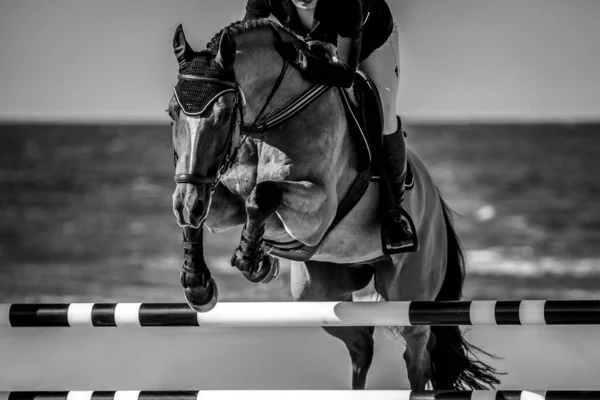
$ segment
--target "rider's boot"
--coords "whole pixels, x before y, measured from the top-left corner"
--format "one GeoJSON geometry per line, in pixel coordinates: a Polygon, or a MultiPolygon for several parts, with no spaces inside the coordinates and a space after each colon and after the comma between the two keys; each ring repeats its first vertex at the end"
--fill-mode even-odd
{"type": "Polygon", "coordinates": [[[403,209],[402,205],[405,189],[404,185],[407,172],[407,154],[405,140],[400,118],[398,116],[398,127],[397,131],[389,135],[383,135],[383,150],[385,174],[387,178],[390,201],[389,207],[390,211],[383,223],[384,246],[388,254],[416,251],[418,246],[416,232],[410,231],[415,229],[407,212],[403,209]]]}

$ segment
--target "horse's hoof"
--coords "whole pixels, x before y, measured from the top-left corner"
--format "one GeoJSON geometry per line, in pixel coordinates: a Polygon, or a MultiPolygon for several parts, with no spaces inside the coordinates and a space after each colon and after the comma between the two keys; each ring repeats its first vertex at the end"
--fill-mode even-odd
{"type": "Polygon", "coordinates": [[[269,283],[276,279],[279,273],[280,268],[279,263],[279,259],[270,255],[270,254],[263,252],[255,259],[244,258],[239,249],[233,253],[231,260],[231,265],[241,271],[246,279],[251,282],[265,284],[269,283]]]}
{"type": "Polygon", "coordinates": [[[256,274],[250,275],[246,277],[250,282],[264,284],[268,284],[274,281],[279,275],[280,267],[279,259],[270,255],[266,253],[262,257],[262,261],[259,261],[259,265],[256,274]]]}
{"type": "Polygon", "coordinates": [[[236,268],[244,274],[244,275],[251,274],[256,263],[254,260],[249,259],[244,256],[239,248],[234,251],[234,252],[230,260],[230,265],[236,268]]]}
{"type": "Polygon", "coordinates": [[[214,308],[218,301],[218,288],[212,277],[207,287],[184,287],[183,291],[186,302],[190,308],[197,312],[202,313],[208,312],[214,308]]]}
{"type": "Polygon", "coordinates": [[[272,255],[266,254],[265,253],[265,258],[267,258],[271,261],[271,265],[268,273],[263,279],[260,283],[264,284],[268,284],[276,280],[279,275],[280,269],[280,262],[279,258],[271,256],[272,255]]]}

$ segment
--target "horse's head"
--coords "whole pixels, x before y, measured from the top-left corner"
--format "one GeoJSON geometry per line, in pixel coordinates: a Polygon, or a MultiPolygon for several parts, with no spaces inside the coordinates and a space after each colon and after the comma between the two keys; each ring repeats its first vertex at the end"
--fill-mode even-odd
{"type": "Polygon", "coordinates": [[[175,32],[173,47],[179,66],[178,82],[169,105],[168,111],[173,121],[173,140],[175,164],[175,179],[177,186],[173,195],[173,208],[180,227],[189,226],[197,228],[201,225],[209,209],[212,190],[216,184],[221,170],[227,163],[232,155],[234,135],[237,131],[235,125],[235,115],[243,100],[235,82],[235,77],[231,68],[235,51],[235,44],[229,35],[223,35],[221,39],[223,52],[216,53],[205,50],[197,52],[192,50],[185,37],[182,27],[180,25],[175,32]],[[186,220],[185,213],[189,216],[186,220]]]}
{"type": "Polygon", "coordinates": [[[188,43],[181,25],[177,28],[173,41],[173,47],[179,66],[178,81],[169,105],[169,113],[173,121],[173,143],[175,154],[175,180],[177,184],[173,197],[173,209],[180,226],[200,227],[208,212],[212,192],[220,177],[232,160],[240,137],[240,127],[244,121],[256,121],[263,115],[268,114],[270,107],[278,106],[281,95],[273,97],[285,75],[284,62],[273,47],[273,40],[282,40],[282,34],[286,36],[286,40],[296,40],[292,35],[278,29],[268,20],[232,24],[214,37],[206,50],[194,51],[188,43]],[[247,103],[243,93],[248,93],[248,106],[244,107],[247,103]],[[250,31],[253,35],[240,35],[250,31]]]}

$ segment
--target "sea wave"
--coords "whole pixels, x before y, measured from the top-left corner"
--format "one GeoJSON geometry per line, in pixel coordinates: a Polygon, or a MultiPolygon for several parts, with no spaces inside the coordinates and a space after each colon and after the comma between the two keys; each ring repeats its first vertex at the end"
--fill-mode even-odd
{"type": "Polygon", "coordinates": [[[505,275],[529,277],[549,275],[580,277],[600,276],[600,259],[596,258],[569,259],[565,258],[547,257],[528,258],[519,255],[515,256],[498,250],[482,249],[466,251],[467,274],[505,275]]]}

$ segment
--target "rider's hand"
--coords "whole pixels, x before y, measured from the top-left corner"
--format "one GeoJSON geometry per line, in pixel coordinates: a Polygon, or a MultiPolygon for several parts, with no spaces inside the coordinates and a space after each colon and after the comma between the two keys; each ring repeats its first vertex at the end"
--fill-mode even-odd
{"type": "Polygon", "coordinates": [[[314,40],[312,41],[308,41],[307,44],[311,52],[312,52],[319,57],[325,59],[330,62],[337,62],[338,60],[337,48],[333,44],[322,41],[314,40]]]}

